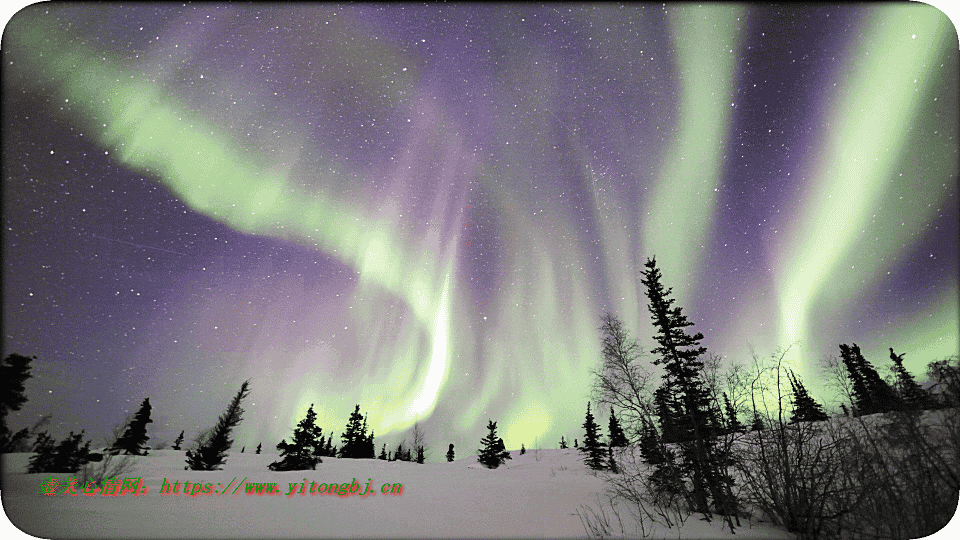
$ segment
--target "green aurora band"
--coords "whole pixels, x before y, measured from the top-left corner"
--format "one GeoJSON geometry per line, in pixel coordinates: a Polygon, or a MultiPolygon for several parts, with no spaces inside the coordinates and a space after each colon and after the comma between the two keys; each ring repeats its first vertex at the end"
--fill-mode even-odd
{"type": "MultiPolygon", "coordinates": [[[[378,436],[407,429],[415,420],[429,417],[445,394],[459,405],[454,424],[466,433],[485,423],[495,395],[516,395],[499,424],[508,447],[549,435],[553,426],[583,416],[593,362],[600,357],[596,291],[583,271],[589,256],[574,240],[578,234],[557,209],[545,209],[561,230],[545,231],[521,204],[497,189],[494,177],[522,173],[485,169],[464,147],[451,119],[428,100],[411,113],[417,120],[389,188],[396,194],[416,180],[403,171],[430,147],[440,157],[439,187],[476,177],[498,204],[505,255],[502,263],[511,273],[490,300],[491,320],[478,321],[456,279],[457,236],[444,233],[458,228],[464,195],[453,188],[438,188],[431,215],[416,219],[419,228],[399,226],[412,221],[391,198],[374,209],[320,192],[305,195],[294,183],[296,156],[272,157],[248,151],[215,122],[175,99],[158,84],[92,50],[75,46],[31,11],[17,15],[20,31],[6,34],[28,53],[15,59],[29,64],[41,89],[52,82],[60,99],[70,99],[77,121],[128,168],[155,173],[189,208],[243,233],[283,239],[335,256],[358,273],[351,316],[370,342],[357,359],[355,384],[346,390],[309,383],[285,398],[285,409],[273,428],[286,432],[314,402],[320,426],[341,426],[349,410],[323,401],[343,396],[362,403],[378,436]],[[414,319],[396,327],[379,306],[391,298],[399,299],[414,319]],[[476,353],[482,351],[482,373],[466,373],[476,353]]],[[[817,309],[841,309],[847,299],[864,294],[910,250],[904,235],[916,238],[945,199],[940,185],[955,165],[944,149],[942,163],[925,164],[909,186],[898,183],[899,170],[914,170],[919,147],[904,145],[903,134],[916,124],[936,121],[924,115],[922,105],[935,91],[922,81],[948,48],[948,20],[936,10],[918,6],[875,9],[823,113],[832,127],[807,176],[812,179],[793,215],[784,217],[775,267],[779,305],[773,339],[780,345],[810,342],[817,309]],[[904,191],[912,193],[912,209],[897,201],[904,191]]],[[[675,8],[669,21],[681,94],[676,129],[654,187],[637,212],[617,212],[615,196],[598,188],[604,164],[592,161],[584,145],[575,142],[599,220],[610,297],[629,328],[647,328],[645,300],[637,278],[644,257],[655,254],[687,315],[704,266],[697,262],[712,230],[721,178],[723,149],[728,145],[745,8],[723,5],[675,8]],[[638,231],[641,245],[632,247],[627,227],[638,231]]],[[[863,340],[865,354],[880,353],[890,344],[903,344],[912,359],[955,353],[958,347],[956,284],[949,299],[939,298],[896,334],[863,340]]],[[[554,104],[546,68],[527,83],[545,88],[534,105],[549,110],[554,104]]],[[[343,166],[325,157],[322,169],[336,177],[343,166]]],[[[805,376],[816,359],[808,356],[798,366],[805,376]]],[[[518,77],[537,72],[529,66],[517,65],[518,77]]],[[[315,178],[320,185],[336,184],[338,178],[315,178]]]]}

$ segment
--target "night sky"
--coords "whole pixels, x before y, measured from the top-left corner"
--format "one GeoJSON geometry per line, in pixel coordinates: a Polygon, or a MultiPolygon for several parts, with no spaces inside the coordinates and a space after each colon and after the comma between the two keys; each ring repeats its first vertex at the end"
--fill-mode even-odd
{"type": "Polygon", "coordinates": [[[884,374],[892,346],[918,376],[928,361],[958,353],[958,41],[951,21],[923,3],[856,6],[662,5],[283,5],[145,4],[124,6],[84,4],[36,4],[14,16],[3,35],[3,351],[37,356],[24,410],[9,416],[15,430],[51,413],[56,434],[83,428],[97,440],[148,397],[153,405],[152,444],[212,426],[244,379],[252,383],[236,445],[276,445],[314,403],[323,431],[339,434],[358,402],[382,443],[392,447],[418,417],[437,458],[453,441],[460,455],[477,449],[488,419],[496,420],[508,447],[555,447],[561,436],[580,437],[593,368],[600,362],[600,316],[610,310],[649,351],[653,334],[639,271],[655,255],[668,286],[711,352],[735,363],[798,342],[789,358],[816,396],[829,402],[816,367],[821,357],[855,341],[884,374]]]}

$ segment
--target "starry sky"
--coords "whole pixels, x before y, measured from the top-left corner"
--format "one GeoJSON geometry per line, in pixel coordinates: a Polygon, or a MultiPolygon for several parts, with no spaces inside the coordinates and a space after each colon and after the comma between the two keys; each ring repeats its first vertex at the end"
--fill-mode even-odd
{"type": "Polygon", "coordinates": [[[840,343],[859,343],[867,358],[882,368],[893,346],[917,375],[929,361],[958,353],[958,44],[956,28],[943,13],[920,3],[855,6],[671,5],[235,5],[158,3],[125,5],[37,4],[15,14],[3,35],[3,351],[37,356],[24,410],[10,416],[12,428],[28,426],[41,414],[53,414],[53,431],[84,428],[98,438],[149,397],[153,406],[152,443],[211,426],[245,379],[252,383],[236,445],[270,447],[290,432],[312,402],[323,430],[339,433],[358,402],[382,443],[394,446],[418,418],[438,459],[449,441],[462,453],[477,448],[488,418],[496,421],[508,447],[555,447],[561,435],[578,438],[600,349],[600,316],[614,312],[647,351],[654,345],[640,272],[647,257],[656,257],[667,284],[711,352],[735,363],[799,342],[788,358],[817,396],[825,396],[816,365],[840,343]]]}

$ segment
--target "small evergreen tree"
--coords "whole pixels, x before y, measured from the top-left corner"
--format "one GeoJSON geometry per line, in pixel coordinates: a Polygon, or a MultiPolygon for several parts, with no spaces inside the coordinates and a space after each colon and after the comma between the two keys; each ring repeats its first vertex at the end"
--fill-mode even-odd
{"type": "Polygon", "coordinates": [[[190,470],[219,470],[226,461],[226,452],[231,448],[233,441],[230,437],[232,430],[241,422],[243,410],[240,405],[242,401],[249,393],[249,381],[245,381],[214,428],[199,440],[196,448],[187,452],[187,465],[190,470]]]}
{"type": "Polygon", "coordinates": [[[731,403],[725,391],[723,394],[725,414],[727,423],[727,431],[730,433],[741,433],[746,431],[745,427],[738,418],[736,412],[731,403]]]}
{"type": "Polygon", "coordinates": [[[615,447],[625,447],[628,445],[628,441],[619,421],[616,416],[614,411],[611,407],[611,412],[608,427],[610,442],[610,446],[615,447]]]}
{"type": "Polygon", "coordinates": [[[258,443],[258,445],[256,449],[255,454],[261,454],[262,445],[262,441],[261,443],[258,443]]]}
{"type": "Polygon", "coordinates": [[[48,437],[42,439],[38,437],[36,453],[30,460],[27,472],[32,473],[59,472],[64,473],[76,473],[85,464],[89,461],[90,449],[90,440],[81,446],[84,431],[76,435],[71,431],[67,437],[54,447],[52,438],[48,437]]]}
{"type": "Polygon", "coordinates": [[[385,447],[385,442],[382,446],[382,449],[380,454],[377,459],[383,460],[387,460],[388,458],[387,453],[385,447]]]}
{"type": "Polygon", "coordinates": [[[319,438],[323,432],[316,424],[316,415],[311,404],[304,419],[300,421],[298,425],[294,430],[291,444],[283,440],[277,445],[282,460],[268,464],[268,468],[272,471],[282,471],[316,469],[316,464],[323,462],[319,456],[321,449],[319,438]]]}
{"type": "Polygon", "coordinates": [[[147,397],[142,403],[140,408],[128,425],[124,433],[116,440],[111,449],[114,453],[123,452],[124,454],[141,455],[145,455],[144,445],[149,438],[147,435],[146,424],[152,422],[150,415],[152,408],[147,397]]]}
{"type": "Polygon", "coordinates": [[[366,433],[366,420],[360,412],[360,405],[357,404],[353,413],[351,414],[344,432],[341,436],[342,444],[339,451],[339,457],[344,458],[364,458],[373,457],[372,439],[369,441],[366,433]]]}
{"type": "Polygon", "coordinates": [[[906,409],[913,410],[922,410],[932,408],[933,404],[928,393],[918,384],[911,373],[904,368],[903,363],[903,357],[905,353],[898,355],[890,348],[890,357],[894,364],[893,370],[897,379],[897,391],[906,409]]]}
{"type": "Polygon", "coordinates": [[[241,450],[241,453],[244,453],[245,451],[245,446],[243,446],[241,450]]]}
{"type": "Polygon", "coordinates": [[[175,440],[172,449],[176,450],[180,450],[181,448],[182,443],[184,439],[184,431],[182,430],[181,432],[175,440]]]}
{"type": "Polygon", "coordinates": [[[575,446],[575,448],[579,448],[578,439],[575,438],[574,448],[575,446]]]}
{"type": "Polygon", "coordinates": [[[798,422],[811,421],[820,421],[827,420],[828,416],[824,411],[821,405],[810,396],[802,382],[792,371],[788,371],[788,378],[791,385],[793,396],[793,412],[789,423],[794,424],[798,422]]]}
{"type": "Polygon", "coordinates": [[[659,436],[654,425],[649,421],[643,418],[643,424],[641,430],[641,435],[639,443],[639,451],[642,459],[645,463],[656,466],[663,464],[666,460],[665,459],[663,447],[659,436]]]}
{"type": "Polygon", "coordinates": [[[423,446],[418,446],[417,449],[416,457],[415,462],[419,464],[423,464],[425,461],[425,450],[423,446]]]}
{"type": "Polygon", "coordinates": [[[448,450],[446,454],[446,458],[448,462],[453,462],[455,458],[454,445],[455,444],[451,443],[450,442],[448,450]]]}
{"type": "Polygon", "coordinates": [[[520,455],[524,455],[526,452],[524,444],[523,443],[521,444],[520,455]]]}
{"type": "Polygon", "coordinates": [[[489,431],[488,436],[481,440],[483,447],[478,450],[478,461],[486,467],[492,469],[497,468],[504,463],[506,459],[511,459],[510,453],[505,450],[502,439],[498,438],[496,433],[497,427],[497,423],[490,420],[487,427],[489,431]]]}
{"type": "Polygon", "coordinates": [[[753,421],[751,425],[751,431],[760,431],[764,429],[764,423],[758,412],[754,410],[754,416],[753,421]]]}
{"type": "Polygon", "coordinates": [[[592,470],[600,470],[604,468],[604,454],[603,445],[600,439],[599,427],[595,421],[590,409],[589,401],[583,426],[585,430],[585,439],[584,446],[579,449],[586,453],[585,462],[592,470]]]}
{"type": "Polygon", "coordinates": [[[560,443],[559,442],[560,449],[567,449],[568,447],[568,445],[563,435],[562,435],[560,443]]]}
{"type": "Polygon", "coordinates": [[[841,356],[852,384],[854,396],[854,416],[866,415],[885,412],[900,408],[902,404],[893,388],[881,378],[871,363],[862,356],[858,345],[854,343],[852,346],[840,344],[841,356]]]}
{"type": "Polygon", "coordinates": [[[322,456],[335,457],[336,455],[336,449],[332,446],[333,434],[333,430],[327,438],[326,445],[322,456]]]}

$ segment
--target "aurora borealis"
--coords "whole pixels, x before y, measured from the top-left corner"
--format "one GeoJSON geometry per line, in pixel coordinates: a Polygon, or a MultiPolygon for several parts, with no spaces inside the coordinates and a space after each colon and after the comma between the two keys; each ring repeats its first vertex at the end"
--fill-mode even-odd
{"type": "Polygon", "coordinates": [[[817,361],[854,341],[875,365],[884,366],[888,346],[906,353],[906,367],[919,376],[928,361],[958,353],[958,47],[956,29],[941,11],[917,3],[858,6],[663,5],[242,5],[188,4],[37,5],[18,13],[8,25],[3,42],[4,351],[38,356],[25,408],[10,419],[18,428],[49,412],[59,428],[104,432],[148,396],[154,407],[153,442],[211,425],[244,379],[253,388],[237,445],[276,444],[314,402],[320,426],[339,435],[356,402],[368,413],[379,444],[391,445],[419,417],[436,455],[450,441],[465,452],[474,450],[489,417],[497,421],[509,449],[580,437],[592,370],[600,360],[599,316],[608,311],[619,315],[647,350],[653,334],[639,272],[646,258],[656,256],[667,284],[709,349],[732,363],[800,341],[793,362],[817,394],[817,361]]]}

